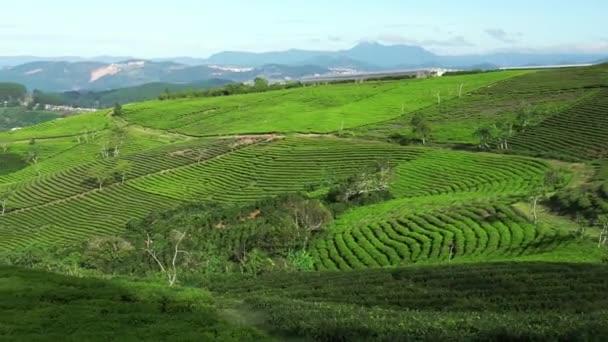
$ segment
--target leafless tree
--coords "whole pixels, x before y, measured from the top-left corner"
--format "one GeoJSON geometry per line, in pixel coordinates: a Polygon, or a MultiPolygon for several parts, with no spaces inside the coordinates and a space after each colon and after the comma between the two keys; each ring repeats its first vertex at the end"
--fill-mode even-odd
{"type": "Polygon", "coordinates": [[[608,216],[606,215],[600,215],[596,221],[596,223],[600,229],[600,234],[598,240],[598,248],[602,246],[603,245],[605,245],[608,240],[608,216]]]}
{"type": "Polygon", "coordinates": [[[0,189],[0,195],[1,215],[3,216],[5,213],[7,208],[8,202],[14,191],[13,188],[7,188],[3,189],[0,189]]]}
{"type": "Polygon", "coordinates": [[[155,262],[159,267],[160,270],[167,278],[168,283],[170,287],[174,286],[178,277],[178,272],[177,261],[180,254],[190,255],[187,251],[179,249],[181,244],[187,235],[186,231],[182,232],[174,230],[174,235],[172,239],[174,244],[171,260],[170,262],[165,264],[159,257],[156,250],[154,248],[154,242],[149,234],[144,242],[144,250],[155,262]]]}

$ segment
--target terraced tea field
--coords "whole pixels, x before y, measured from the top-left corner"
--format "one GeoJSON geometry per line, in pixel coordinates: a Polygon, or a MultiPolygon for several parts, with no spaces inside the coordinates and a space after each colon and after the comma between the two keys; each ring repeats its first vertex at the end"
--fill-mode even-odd
{"type": "MultiPolygon", "coordinates": [[[[418,209],[413,213],[385,217],[367,224],[356,223],[347,216],[338,221],[326,238],[319,239],[312,251],[318,270],[343,270],[404,265],[419,262],[446,262],[455,259],[488,260],[543,253],[559,247],[562,243],[573,242],[574,238],[566,232],[559,232],[538,226],[508,205],[455,207],[431,210],[418,209]]],[[[406,207],[405,212],[413,210],[406,207]]]]}
{"type": "Polygon", "coordinates": [[[512,142],[513,148],[518,151],[529,152],[535,155],[558,158],[563,157],[573,160],[583,160],[604,159],[608,157],[608,89],[604,89],[563,111],[545,120],[528,130],[515,136],[512,142]]]}
{"type": "Polygon", "coordinates": [[[462,84],[462,92],[468,92],[513,77],[527,73],[520,71],[510,71],[484,74],[440,78],[354,84],[311,86],[289,90],[215,98],[146,102],[125,107],[125,117],[128,121],[150,127],[197,136],[236,134],[288,132],[327,133],[388,119],[432,105],[437,102],[437,93],[445,100],[456,97],[462,84]]]}
{"type": "Polygon", "coordinates": [[[278,330],[318,341],[355,340],[398,341],[407,335],[408,339],[461,341],[478,340],[590,340],[608,334],[605,323],[608,318],[607,301],[603,293],[608,290],[608,268],[604,265],[558,263],[490,263],[478,264],[431,266],[339,272],[316,272],[272,274],[247,279],[233,277],[200,284],[221,295],[244,298],[247,304],[268,315],[269,325],[278,330]]]}
{"type": "Polygon", "coordinates": [[[0,217],[0,226],[5,228],[0,234],[8,247],[25,245],[34,241],[50,243],[81,238],[89,231],[91,236],[116,233],[129,218],[142,217],[146,211],[169,208],[180,203],[194,201],[218,202],[228,204],[252,202],[270,196],[313,189],[322,190],[381,161],[388,161],[396,166],[396,176],[392,186],[397,197],[414,197],[444,194],[474,194],[479,197],[490,196],[510,197],[524,194],[538,186],[548,166],[540,161],[522,157],[475,154],[412,147],[408,148],[380,142],[351,140],[335,138],[289,138],[266,141],[225,139],[183,142],[131,153],[108,161],[88,162],[57,172],[16,183],[7,215],[0,217]],[[99,163],[109,168],[123,160],[129,161],[132,166],[124,184],[116,183],[101,190],[90,179],[87,171],[99,163]],[[132,196],[134,203],[144,203],[150,194],[150,205],[137,210],[127,204],[132,196]],[[89,210],[91,203],[103,203],[97,210],[89,210]],[[60,223],[64,215],[74,218],[60,223]],[[93,226],[81,226],[86,221],[93,222],[93,226]],[[117,208],[110,208],[113,202],[117,208]]]}
{"type": "MultiPolygon", "coordinates": [[[[472,134],[475,129],[484,125],[493,124],[500,120],[510,120],[515,118],[518,112],[525,110],[534,112],[533,125],[565,110],[571,106],[596,94],[604,87],[608,87],[608,64],[586,68],[572,68],[538,71],[515,77],[472,91],[464,96],[443,102],[439,105],[422,109],[418,112],[424,115],[431,124],[433,130],[431,140],[440,143],[459,143],[473,144],[478,141],[472,134]]],[[[413,113],[406,114],[386,121],[362,126],[352,130],[358,135],[380,138],[384,138],[396,133],[408,136],[411,132],[410,121],[413,113]]],[[[537,137],[543,137],[542,132],[538,132],[537,137]]]]}
{"type": "Polygon", "coordinates": [[[560,153],[580,159],[605,158],[603,134],[606,93],[604,83],[605,66],[589,68],[540,71],[508,71],[428,79],[313,86],[287,90],[225,97],[146,102],[125,106],[123,117],[112,117],[108,111],[81,115],[0,134],[0,141],[9,148],[0,154],[7,162],[0,166],[0,192],[10,191],[4,216],[0,216],[0,249],[10,250],[35,244],[51,245],[120,233],[128,220],[190,202],[198,202],[240,205],[283,194],[299,192],[321,199],[333,185],[386,161],[395,169],[389,188],[395,199],[374,205],[356,208],[339,215],[329,230],[310,245],[318,269],[346,269],[456,260],[492,260],[540,254],[563,248],[570,238],[550,226],[530,224],[530,219],[512,207],[512,203],[528,203],[530,194],[538,191],[551,164],[539,159],[501,154],[464,152],[426,146],[401,146],[384,142],[392,129],[409,129],[407,122],[415,112],[423,112],[433,124],[433,137],[449,142],[474,142],[468,130],[487,119],[512,118],[524,103],[545,112],[535,119],[527,131],[513,138],[513,148],[526,154],[560,153]],[[127,163],[124,182],[114,172],[101,189],[91,175],[96,169],[112,170],[127,163]],[[100,153],[118,131],[124,132],[120,139],[120,154],[103,158],[100,153]],[[332,134],[295,134],[299,132],[336,132],[353,128],[354,136],[339,138],[332,134]],[[26,162],[33,149],[39,158],[37,163],[26,162]],[[277,134],[243,135],[239,133],[263,133],[277,134]],[[568,77],[573,82],[557,82],[568,77]],[[225,137],[195,138],[214,135],[225,137]]]}
{"type": "MultiPolygon", "coordinates": [[[[187,286],[191,295],[198,285],[216,292],[221,317],[278,335],[277,340],[354,341],[447,340],[590,340],[608,335],[607,322],[608,251],[600,238],[599,217],[590,217],[608,201],[603,187],[608,174],[608,104],[607,65],[584,68],[537,71],[494,72],[428,79],[324,85],[235,96],[147,102],[127,105],[118,117],[107,111],[76,116],[0,134],[0,261],[52,268],[60,258],[62,272],[103,275],[140,276],[162,281],[170,274],[158,272],[157,262],[177,259],[174,282],[187,286]],[[529,112],[525,127],[509,137],[510,149],[495,151],[496,135],[488,139],[488,148],[482,153],[472,132],[482,126],[516,118],[529,112]],[[415,146],[409,121],[419,112],[431,123],[431,144],[415,146]],[[564,207],[596,206],[580,215],[560,216],[561,210],[552,211],[553,195],[567,192],[564,207]],[[146,260],[150,248],[167,248],[158,259],[146,260]],[[579,194],[593,189],[593,201],[579,194]],[[181,252],[190,256],[186,261],[173,256],[181,252]],[[394,133],[404,134],[398,145],[394,133]],[[144,229],[148,240],[139,239],[144,229]]],[[[192,305],[172,307],[164,296],[152,305],[161,315],[174,310],[197,314],[192,305]]],[[[117,301],[133,306],[132,297],[122,294],[117,301]]],[[[53,299],[66,303],[71,299],[50,292],[53,299]]],[[[11,315],[11,327],[21,326],[11,315]]],[[[8,331],[0,326],[0,339],[8,331]]],[[[5,267],[6,274],[20,273],[5,267]]]]}

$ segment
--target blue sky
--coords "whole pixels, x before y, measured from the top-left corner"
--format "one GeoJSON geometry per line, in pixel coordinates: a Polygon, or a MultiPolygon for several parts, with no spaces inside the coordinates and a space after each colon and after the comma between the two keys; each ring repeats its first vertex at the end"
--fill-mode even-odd
{"type": "Polygon", "coordinates": [[[608,1],[602,0],[536,0],[484,1],[470,0],[452,1],[426,0],[422,1],[396,0],[223,0],[175,0],[169,1],[115,0],[93,1],[71,0],[19,0],[0,5],[0,55],[40,55],[47,56],[78,55],[82,56],[113,55],[148,57],[188,56],[203,57],[222,50],[266,51],[293,48],[335,50],[348,48],[363,40],[395,44],[416,44],[441,54],[459,54],[495,51],[608,52],[608,1]]]}

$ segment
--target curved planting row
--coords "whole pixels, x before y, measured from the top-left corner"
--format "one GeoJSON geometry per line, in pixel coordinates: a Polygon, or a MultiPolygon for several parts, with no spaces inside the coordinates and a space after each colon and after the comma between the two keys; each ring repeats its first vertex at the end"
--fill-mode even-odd
{"type": "Polygon", "coordinates": [[[553,156],[565,156],[577,160],[584,160],[604,158],[608,155],[608,90],[603,90],[595,95],[562,112],[547,119],[523,133],[516,135],[512,140],[511,145],[513,149],[521,151],[528,151],[538,154],[553,156]]]}
{"type": "MultiPolygon", "coordinates": [[[[131,164],[125,174],[126,181],[149,174],[159,173],[186,165],[204,161],[240,147],[234,144],[238,141],[234,139],[206,139],[183,143],[147,150],[143,152],[129,154],[127,150],[123,152],[126,156],[92,163],[87,163],[49,174],[44,174],[31,180],[13,184],[14,191],[8,202],[9,210],[32,207],[59,200],[97,189],[98,186],[90,174],[90,170],[101,165],[108,170],[113,170],[120,161],[127,161],[131,164]]],[[[111,179],[107,180],[105,185],[120,182],[121,175],[115,174],[111,179]]]]}
{"type": "Polygon", "coordinates": [[[328,187],[340,180],[361,172],[379,161],[388,160],[397,166],[395,180],[391,186],[391,192],[398,197],[411,197],[456,192],[470,192],[481,191],[487,194],[521,194],[538,186],[546,169],[545,163],[526,158],[442,151],[431,149],[407,148],[383,143],[330,138],[292,138],[243,149],[201,165],[193,165],[160,175],[154,175],[136,180],[132,185],[144,190],[180,199],[228,202],[246,202],[283,193],[305,191],[328,187]]]}
{"type": "Polygon", "coordinates": [[[608,65],[604,64],[588,67],[566,68],[543,70],[531,73],[486,87],[480,89],[477,93],[494,95],[495,94],[511,94],[516,95],[521,94],[534,93],[557,92],[567,90],[599,87],[608,86],[608,65]]]}
{"type": "Polygon", "coordinates": [[[332,232],[315,243],[312,250],[318,269],[358,269],[372,267],[392,266],[421,261],[447,261],[452,259],[467,258],[509,257],[543,252],[554,248],[565,240],[567,236],[560,236],[553,232],[540,232],[537,225],[532,224],[523,216],[506,205],[463,208],[453,210],[411,214],[370,224],[332,232]]]}
{"type": "Polygon", "coordinates": [[[133,186],[143,190],[185,200],[204,200],[235,203],[252,201],[284,193],[296,192],[325,187],[359,172],[381,160],[391,160],[395,162],[411,160],[427,151],[422,149],[408,149],[390,144],[331,138],[292,138],[253,146],[220,157],[203,164],[189,166],[171,172],[144,177],[133,182],[133,186]]]}
{"type": "Polygon", "coordinates": [[[408,163],[401,163],[397,169],[398,179],[392,187],[392,193],[399,197],[413,197],[458,192],[474,192],[482,194],[524,194],[542,185],[542,177],[547,169],[547,165],[537,160],[516,157],[441,151],[435,151],[431,153],[427,153],[408,163]]]}
{"type": "Polygon", "coordinates": [[[111,188],[85,196],[73,198],[65,201],[20,212],[10,213],[0,217],[0,237],[1,245],[0,250],[4,250],[27,247],[37,244],[42,245],[51,245],[67,241],[81,241],[90,237],[111,235],[121,231],[129,220],[143,217],[152,211],[167,209],[180,203],[168,198],[143,192],[125,185],[111,188]]]}

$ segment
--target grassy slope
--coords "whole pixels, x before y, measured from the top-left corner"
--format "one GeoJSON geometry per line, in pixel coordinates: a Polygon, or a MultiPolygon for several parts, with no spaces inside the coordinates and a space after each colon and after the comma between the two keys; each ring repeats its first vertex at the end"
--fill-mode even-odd
{"type": "MultiPolygon", "coordinates": [[[[500,119],[512,119],[520,109],[533,109],[537,114],[533,120],[535,124],[545,119],[552,120],[552,115],[560,112],[580,100],[598,93],[599,89],[607,85],[608,65],[585,68],[555,69],[535,72],[507,79],[502,82],[486,87],[482,87],[460,98],[456,98],[450,101],[445,101],[440,105],[422,109],[420,112],[426,116],[433,127],[432,140],[439,143],[475,143],[478,141],[471,135],[475,129],[486,124],[494,124],[500,119]]],[[[384,122],[367,125],[353,130],[356,134],[370,137],[383,138],[395,133],[409,135],[411,131],[410,125],[411,113],[384,122]]],[[[551,135],[542,132],[532,133],[541,138],[551,135]]]]}
{"type": "MultiPolygon", "coordinates": [[[[380,111],[398,100],[406,112],[432,103],[437,90],[446,88],[443,97],[456,96],[455,85],[465,82],[465,91],[474,89],[485,96],[513,91],[513,82],[522,93],[537,93],[539,88],[552,94],[542,80],[556,76],[552,72],[525,74],[488,87],[487,84],[519,74],[519,72],[500,72],[435,79],[325,86],[231,97],[142,103],[125,108],[126,118],[119,120],[101,112],[46,123],[15,132],[0,134],[0,138],[14,141],[3,158],[10,162],[0,167],[0,189],[14,185],[16,193],[11,200],[10,209],[27,209],[0,218],[0,226],[14,246],[26,244],[30,241],[46,242],[79,239],[92,235],[117,232],[127,217],[172,206],[183,201],[208,200],[229,203],[253,201],[266,196],[314,188],[322,190],[332,182],[348,176],[380,159],[389,159],[398,165],[393,190],[398,198],[419,197],[442,201],[440,194],[457,202],[462,195],[479,202],[492,202],[505,196],[524,195],[536,186],[546,166],[531,159],[415,148],[406,148],[380,143],[333,139],[292,139],[246,148],[215,158],[228,150],[205,156],[210,162],[195,163],[197,150],[208,148],[204,140],[185,147],[178,143],[185,138],[163,134],[164,130],[142,129],[138,126],[127,126],[129,133],[120,158],[132,161],[137,171],[130,174],[127,183],[95,192],[86,171],[95,164],[114,165],[117,161],[99,161],[99,150],[111,127],[132,121],[159,128],[191,133],[190,128],[206,135],[217,124],[237,113],[250,111],[255,122],[243,119],[221,128],[223,134],[239,130],[239,125],[264,124],[259,116],[272,115],[272,130],[298,131],[300,125],[325,125],[322,120],[296,120],[281,114],[285,105],[299,118],[320,115],[331,121],[354,108],[349,125],[380,120],[400,113],[380,111]],[[27,142],[34,137],[38,139],[36,145],[41,157],[40,165],[27,167],[16,160],[33,147],[27,142]],[[146,197],[155,198],[155,206],[141,206],[140,210],[132,210],[126,203],[145,203],[146,197]],[[87,142],[77,141],[76,137],[85,131],[93,138],[87,142]],[[70,215],[70,220],[63,222],[61,217],[50,213],[70,215]],[[93,227],[108,215],[107,224],[93,227]],[[187,156],[172,153],[190,149],[187,156]],[[521,81],[527,78],[538,81],[534,84],[521,81]],[[100,210],[112,212],[100,216],[100,210]],[[112,209],[117,202],[125,204],[112,209]],[[35,235],[19,234],[27,231],[35,235]]],[[[574,78],[576,87],[588,86],[589,81],[585,72],[582,77],[574,78]]],[[[403,206],[396,204],[392,210],[403,214],[403,206]]]]}
{"type": "Polygon", "coordinates": [[[523,74],[521,71],[515,71],[429,79],[422,79],[387,82],[373,82],[361,84],[350,84],[314,86],[289,90],[215,98],[207,98],[194,100],[152,101],[125,107],[126,119],[133,122],[159,129],[164,129],[199,136],[229,134],[278,132],[310,132],[325,133],[390,119],[436,103],[438,92],[445,100],[457,96],[458,87],[463,84],[465,93],[508,78],[523,74]]]}
{"type": "Polygon", "coordinates": [[[204,291],[181,289],[169,289],[161,285],[138,283],[117,280],[109,281],[68,277],[39,271],[25,270],[0,266],[0,340],[23,341],[98,341],[106,340],[135,341],[201,341],[205,340],[223,341],[268,340],[268,337],[257,331],[227,322],[219,313],[210,294],[204,291]]]}

